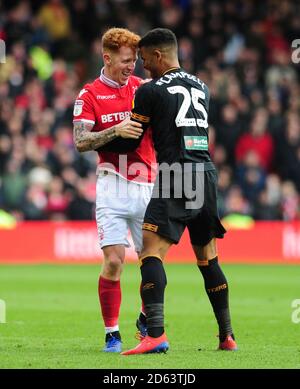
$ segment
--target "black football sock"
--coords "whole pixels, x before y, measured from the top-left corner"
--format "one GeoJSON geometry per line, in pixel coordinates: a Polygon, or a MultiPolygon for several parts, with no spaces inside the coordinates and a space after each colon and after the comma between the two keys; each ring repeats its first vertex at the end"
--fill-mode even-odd
{"type": "Polygon", "coordinates": [[[149,256],[143,259],[141,268],[142,282],[141,294],[145,309],[148,335],[151,337],[160,337],[164,332],[164,292],[167,282],[166,276],[162,261],[156,257],[149,256]]]}
{"type": "Polygon", "coordinates": [[[232,335],[232,331],[229,307],[228,288],[228,284],[224,274],[221,269],[218,263],[218,257],[213,258],[202,265],[200,261],[198,261],[198,267],[203,275],[205,287],[208,296],[218,323],[220,340],[221,342],[224,341],[227,335],[232,335]]]}
{"type": "Polygon", "coordinates": [[[107,333],[105,337],[105,342],[107,342],[111,337],[115,337],[117,339],[121,341],[121,336],[119,331],[115,331],[113,332],[107,333]]]}
{"type": "Polygon", "coordinates": [[[146,325],[146,317],[144,313],[142,312],[140,312],[138,320],[144,325],[146,325]]]}

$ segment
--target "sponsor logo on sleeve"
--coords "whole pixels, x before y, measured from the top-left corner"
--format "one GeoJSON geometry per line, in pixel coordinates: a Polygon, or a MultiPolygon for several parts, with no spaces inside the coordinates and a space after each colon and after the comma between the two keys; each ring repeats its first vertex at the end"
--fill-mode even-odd
{"type": "Polygon", "coordinates": [[[74,106],[73,114],[74,116],[78,116],[82,113],[82,109],[84,104],[84,101],[82,100],[76,100],[74,106]]]}

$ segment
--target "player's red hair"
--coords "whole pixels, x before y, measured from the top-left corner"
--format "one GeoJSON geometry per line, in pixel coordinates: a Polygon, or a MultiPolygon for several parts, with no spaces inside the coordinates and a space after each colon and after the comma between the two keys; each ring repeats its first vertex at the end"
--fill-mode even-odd
{"type": "Polygon", "coordinates": [[[102,38],[102,43],[103,51],[109,50],[110,51],[118,51],[120,47],[124,46],[132,48],[134,50],[138,49],[138,44],[141,38],[140,36],[132,32],[127,29],[119,28],[111,28],[105,32],[102,38]]]}

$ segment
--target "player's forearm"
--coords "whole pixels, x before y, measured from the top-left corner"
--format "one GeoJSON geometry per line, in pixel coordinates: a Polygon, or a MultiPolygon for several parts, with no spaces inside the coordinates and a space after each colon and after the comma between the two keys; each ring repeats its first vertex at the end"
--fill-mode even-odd
{"type": "Polygon", "coordinates": [[[91,132],[93,125],[82,122],[74,123],[74,142],[76,147],[79,152],[82,152],[94,150],[108,143],[114,139],[118,136],[116,132],[116,126],[113,126],[108,129],[104,130],[100,132],[91,132]]]}

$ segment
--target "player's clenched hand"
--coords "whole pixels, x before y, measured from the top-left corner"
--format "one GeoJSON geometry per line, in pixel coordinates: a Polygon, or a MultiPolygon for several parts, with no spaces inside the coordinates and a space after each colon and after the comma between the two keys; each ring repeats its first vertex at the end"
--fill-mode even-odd
{"type": "Polygon", "coordinates": [[[130,116],[123,121],[117,125],[115,127],[115,131],[117,136],[124,138],[128,138],[137,139],[143,134],[142,124],[134,121],[130,120],[130,116]]]}

